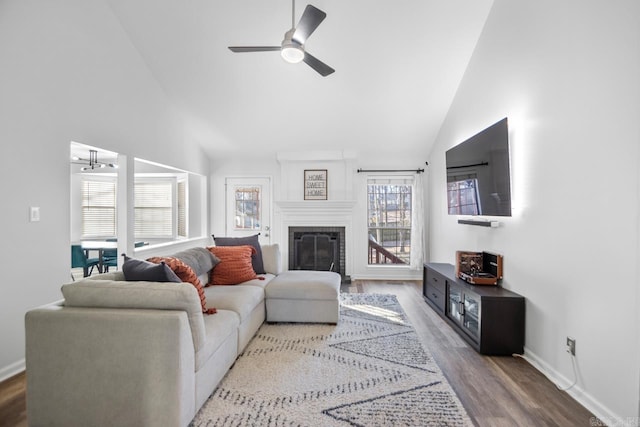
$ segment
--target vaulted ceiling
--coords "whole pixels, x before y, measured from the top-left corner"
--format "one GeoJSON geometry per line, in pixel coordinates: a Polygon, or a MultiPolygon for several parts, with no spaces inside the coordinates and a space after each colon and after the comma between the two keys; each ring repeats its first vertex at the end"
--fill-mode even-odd
{"type": "MultiPolygon", "coordinates": [[[[130,39],[169,98],[184,115],[191,132],[212,157],[224,157],[242,153],[264,154],[268,152],[311,150],[345,150],[387,152],[402,150],[427,150],[436,136],[459,84],[491,7],[492,0],[314,0],[312,4],[326,13],[327,17],[307,41],[306,50],[337,70],[328,77],[322,77],[305,64],[287,64],[277,52],[233,53],[226,48],[233,45],[279,45],[292,20],[290,0],[243,0],[231,1],[209,0],[107,0],[130,39]]],[[[299,19],[307,2],[297,2],[295,22],[299,19]]]]}

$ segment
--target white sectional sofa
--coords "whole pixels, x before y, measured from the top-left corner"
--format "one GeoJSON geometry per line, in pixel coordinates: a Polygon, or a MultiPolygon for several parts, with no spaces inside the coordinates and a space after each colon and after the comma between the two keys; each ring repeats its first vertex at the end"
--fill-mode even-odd
{"type": "MultiPolygon", "coordinates": [[[[265,290],[280,272],[280,253],[276,245],[261,248],[267,274],[261,274],[261,280],[255,279],[232,286],[210,286],[204,288],[208,307],[216,307],[217,314],[204,315],[197,289],[189,283],[171,283],[126,281],[121,271],[94,276],[61,287],[65,302],[29,311],[26,316],[27,413],[30,426],[187,426],[254,335],[266,318],[265,290]]],[[[289,321],[337,322],[339,279],[336,273],[324,272],[334,293],[328,297],[325,290],[320,299],[333,298],[334,305],[325,309],[325,317],[315,315],[310,319],[297,315],[289,321]]],[[[205,284],[208,280],[207,265],[195,265],[194,270],[205,284]]]]}

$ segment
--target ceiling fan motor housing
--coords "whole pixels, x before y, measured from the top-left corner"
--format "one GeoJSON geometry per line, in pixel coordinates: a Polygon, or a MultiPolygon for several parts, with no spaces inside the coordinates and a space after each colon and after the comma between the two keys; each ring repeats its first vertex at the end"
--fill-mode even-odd
{"type": "Polygon", "coordinates": [[[293,28],[286,32],[283,40],[281,46],[281,55],[284,60],[290,63],[297,63],[301,62],[304,58],[304,46],[293,39],[293,35],[295,31],[295,28],[293,28]]]}

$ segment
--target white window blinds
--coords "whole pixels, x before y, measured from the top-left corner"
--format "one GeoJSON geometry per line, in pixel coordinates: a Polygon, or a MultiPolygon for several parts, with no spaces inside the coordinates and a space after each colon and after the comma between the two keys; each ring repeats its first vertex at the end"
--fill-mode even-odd
{"type": "Polygon", "coordinates": [[[135,234],[136,238],[165,238],[174,236],[174,209],[173,181],[169,180],[155,180],[151,181],[137,181],[135,184],[135,234]]]}
{"type": "Polygon", "coordinates": [[[115,236],[116,232],[116,181],[83,179],[82,182],[82,239],[98,238],[115,236]]]}
{"type": "Polygon", "coordinates": [[[183,237],[187,237],[187,196],[187,185],[186,181],[182,180],[177,182],[178,204],[178,227],[177,232],[178,236],[183,237]]]}

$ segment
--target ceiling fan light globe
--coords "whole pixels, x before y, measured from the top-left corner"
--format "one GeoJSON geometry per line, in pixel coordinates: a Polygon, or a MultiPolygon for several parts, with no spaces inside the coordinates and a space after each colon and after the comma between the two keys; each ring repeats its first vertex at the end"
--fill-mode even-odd
{"type": "Polygon", "coordinates": [[[281,50],[281,55],[283,59],[287,62],[292,63],[297,63],[301,62],[304,58],[304,51],[300,47],[293,45],[284,45],[281,50]]]}

